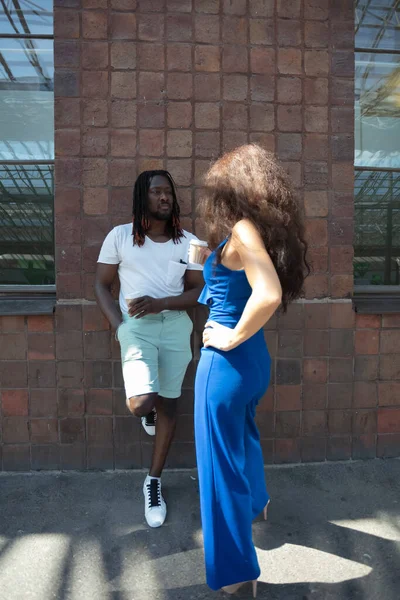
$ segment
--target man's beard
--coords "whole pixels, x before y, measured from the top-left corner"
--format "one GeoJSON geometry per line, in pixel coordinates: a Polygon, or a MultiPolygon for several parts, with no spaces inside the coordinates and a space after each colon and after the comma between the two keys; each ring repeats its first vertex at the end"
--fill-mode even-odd
{"type": "Polygon", "coordinates": [[[150,213],[150,217],[157,220],[162,221],[168,221],[171,219],[172,213],[172,207],[170,210],[166,211],[155,211],[150,213]]]}

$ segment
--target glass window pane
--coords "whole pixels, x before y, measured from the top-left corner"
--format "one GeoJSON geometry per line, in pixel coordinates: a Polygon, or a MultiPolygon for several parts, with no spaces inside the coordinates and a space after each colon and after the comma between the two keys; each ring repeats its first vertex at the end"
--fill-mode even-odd
{"type": "Polygon", "coordinates": [[[384,171],[355,171],[355,207],[354,276],[356,285],[400,285],[400,173],[384,171]]]}
{"type": "Polygon", "coordinates": [[[392,50],[399,49],[400,39],[400,33],[399,29],[400,21],[400,4],[399,0],[356,0],[356,36],[355,45],[359,48],[375,48],[392,50]]]}
{"type": "Polygon", "coordinates": [[[387,167],[396,168],[400,167],[400,154],[399,150],[400,128],[400,55],[382,54],[356,53],[355,110],[355,165],[360,166],[371,166],[383,168],[387,167]]]}
{"type": "Polygon", "coordinates": [[[33,40],[0,39],[0,160],[7,161],[12,160],[31,161],[44,160],[52,160],[54,156],[54,129],[53,40],[33,40]]]}
{"type": "Polygon", "coordinates": [[[0,12],[0,34],[28,34],[53,35],[53,0],[19,0],[18,4],[12,0],[2,0],[2,9],[0,12]]]}
{"type": "Polygon", "coordinates": [[[53,165],[0,165],[0,284],[42,285],[55,284],[53,219],[54,180],[53,165]]]}

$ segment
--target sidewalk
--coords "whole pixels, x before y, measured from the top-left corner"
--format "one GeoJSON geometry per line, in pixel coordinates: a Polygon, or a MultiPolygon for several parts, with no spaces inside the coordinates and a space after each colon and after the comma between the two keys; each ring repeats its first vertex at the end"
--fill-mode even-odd
{"type": "MultiPolygon", "coordinates": [[[[163,479],[169,515],[165,526],[157,530],[147,529],[143,516],[142,486],[144,474],[139,472],[0,475],[0,600],[209,600],[225,596],[209,590],[205,584],[196,472],[166,472],[163,479]]],[[[258,598],[262,600],[400,600],[400,460],[266,468],[266,476],[272,498],[268,522],[258,521],[254,524],[254,537],[262,570],[258,598]]],[[[246,587],[235,598],[251,598],[250,588],[246,587]]]]}

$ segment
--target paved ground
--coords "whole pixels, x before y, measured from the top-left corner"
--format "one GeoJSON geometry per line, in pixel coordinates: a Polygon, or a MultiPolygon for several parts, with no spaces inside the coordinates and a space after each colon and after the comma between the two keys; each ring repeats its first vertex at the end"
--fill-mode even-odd
{"type": "MultiPolygon", "coordinates": [[[[167,472],[164,477],[165,495],[170,508],[168,522],[159,530],[149,530],[143,520],[141,491],[143,472],[10,475],[0,475],[0,600],[211,600],[223,595],[209,591],[204,581],[203,563],[196,472],[167,472]]],[[[254,525],[254,536],[262,569],[258,598],[272,600],[400,600],[400,460],[358,463],[331,464],[268,468],[266,472],[272,498],[268,524],[258,520],[254,525]]],[[[250,588],[244,588],[237,598],[251,598],[250,588]]]]}

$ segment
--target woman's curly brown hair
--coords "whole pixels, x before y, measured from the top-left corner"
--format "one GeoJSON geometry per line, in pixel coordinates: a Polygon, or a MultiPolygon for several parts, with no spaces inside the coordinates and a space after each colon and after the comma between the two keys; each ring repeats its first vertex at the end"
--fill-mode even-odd
{"type": "Polygon", "coordinates": [[[251,220],[260,233],[277,272],[282,288],[282,308],[285,313],[289,303],[302,295],[304,279],[310,271],[306,256],[307,246],[304,236],[304,229],[298,205],[295,199],[288,177],[283,169],[276,161],[272,153],[268,152],[256,144],[251,144],[239,147],[223,156],[211,166],[205,178],[205,190],[201,203],[201,211],[208,233],[210,248],[215,249],[232,231],[235,224],[243,218],[251,220]]]}

